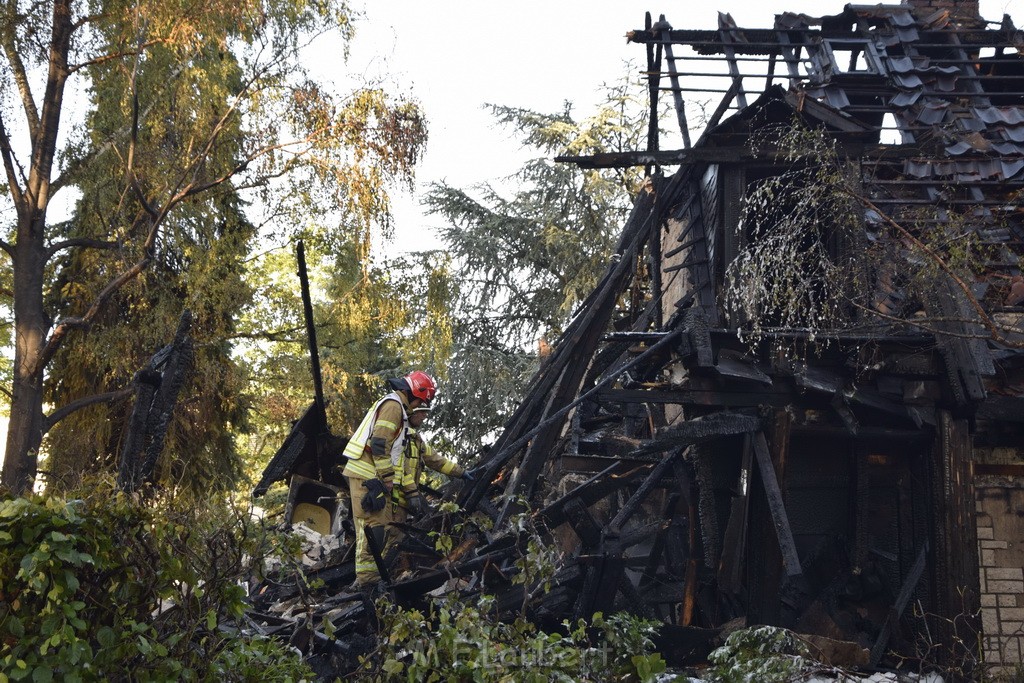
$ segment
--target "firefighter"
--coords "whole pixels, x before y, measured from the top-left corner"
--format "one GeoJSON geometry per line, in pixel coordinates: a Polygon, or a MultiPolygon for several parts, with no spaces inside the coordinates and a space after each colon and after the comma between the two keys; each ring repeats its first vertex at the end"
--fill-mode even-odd
{"type": "Polygon", "coordinates": [[[456,463],[435,452],[419,432],[422,423],[431,410],[429,404],[414,408],[410,413],[407,444],[396,465],[395,485],[393,491],[393,497],[395,504],[394,521],[404,523],[410,514],[416,517],[422,516],[427,510],[423,497],[419,490],[419,484],[424,465],[435,471],[453,478],[461,478],[471,482],[473,478],[469,472],[456,463]]]}
{"type": "Polygon", "coordinates": [[[409,424],[409,411],[430,404],[436,393],[436,383],[426,372],[414,371],[401,378],[388,379],[392,391],[380,399],[370,408],[350,439],[343,453],[346,461],[342,474],[348,479],[353,519],[356,535],[355,572],[354,587],[365,588],[379,581],[380,577],[366,537],[366,527],[373,536],[379,549],[384,549],[386,542],[385,530],[392,517],[392,492],[395,476],[394,463],[398,462],[405,449],[409,424]]]}

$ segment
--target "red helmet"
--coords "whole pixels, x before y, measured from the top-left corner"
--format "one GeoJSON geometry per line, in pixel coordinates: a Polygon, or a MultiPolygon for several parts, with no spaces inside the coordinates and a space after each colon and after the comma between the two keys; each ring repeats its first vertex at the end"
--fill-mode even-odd
{"type": "Polygon", "coordinates": [[[413,371],[404,377],[405,380],[409,387],[412,396],[421,400],[425,403],[429,403],[434,397],[436,393],[436,384],[433,378],[423,371],[413,371]]]}

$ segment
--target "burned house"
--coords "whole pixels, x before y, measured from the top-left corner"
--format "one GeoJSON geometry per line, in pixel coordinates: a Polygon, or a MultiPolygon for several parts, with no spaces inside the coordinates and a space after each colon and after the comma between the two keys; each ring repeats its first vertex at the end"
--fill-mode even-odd
{"type": "MultiPolygon", "coordinates": [[[[934,661],[1017,665],[1024,651],[1024,289],[1020,260],[1024,239],[1024,35],[1007,16],[995,24],[979,18],[976,5],[924,0],[908,5],[848,5],[832,17],[779,14],[772,28],[741,28],[726,14],[715,29],[674,29],[664,17],[628,35],[644,51],[652,102],[647,150],[559,160],[585,167],[646,166],[649,173],[607,271],[529,385],[524,399],[482,463],[484,476],[457,493],[466,512],[491,516],[496,526],[458,544],[455,554],[389,585],[399,602],[416,600],[456,576],[465,579],[460,589],[498,591],[515,555],[503,525],[529,501],[533,516],[565,553],[551,590],[533,598],[530,613],[541,622],[626,608],[666,623],[666,647],[691,656],[727,623],[772,624],[862,645],[872,665],[925,654],[934,661]],[[814,214],[813,230],[795,234],[789,253],[850,268],[808,273],[807,299],[842,290],[833,319],[801,321],[744,304],[736,283],[770,271],[738,269],[766,237],[750,199],[765,186],[782,187],[793,168],[815,170],[814,155],[794,155],[777,131],[803,131],[843,173],[834,195],[843,212],[814,214]],[[694,94],[711,98],[699,137],[688,119],[687,103],[694,94]],[[663,151],[658,130],[676,128],[682,147],[663,151]],[[850,282],[825,282],[845,272],[850,282]]],[[[800,191],[760,217],[800,215],[800,191]]],[[[523,587],[509,584],[506,603],[524,606],[523,587]]]]}
{"type": "MultiPolygon", "coordinates": [[[[634,604],[674,624],[714,628],[738,617],[862,643],[877,664],[890,649],[912,657],[928,640],[944,658],[962,660],[980,654],[991,664],[1018,664],[1024,642],[1024,285],[1020,278],[1024,176],[1024,36],[1007,16],[995,24],[978,18],[976,5],[943,3],[848,6],[832,17],[779,14],[773,28],[741,28],[726,14],[713,30],[675,29],[664,18],[628,35],[646,49],[652,106],[648,150],[560,160],[586,167],[644,165],[654,172],[623,232],[617,258],[532,383],[526,399],[491,452],[490,470],[508,494],[535,498],[549,522],[573,530],[568,544],[581,560],[579,615],[634,604]],[[758,275],[729,268],[762,237],[744,204],[759,185],[809,161],[772,145],[765,131],[795,126],[829,142],[853,189],[835,202],[851,202],[856,226],[817,225],[817,238],[828,259],[852,262],[869,253],[886,255],[862,265],[846,326],[818,329],[768,320],[754,342],[742,333],[751,323],[727,303],[730,281],[758,275]],[[684,94],[713,95],[711,115],[698,139],[691,140],[684,94]],[[679,127],[682,149],[659,150],[659,127],[679,127]],[[951,252],[969,241],[976,256],[970,266],[954,265],[951,252]]],[[[470,509],[487,494],[483,485],[463,496],[470,509]]],[[[507,497],[498,517],[515,510],[507,497]]]]}

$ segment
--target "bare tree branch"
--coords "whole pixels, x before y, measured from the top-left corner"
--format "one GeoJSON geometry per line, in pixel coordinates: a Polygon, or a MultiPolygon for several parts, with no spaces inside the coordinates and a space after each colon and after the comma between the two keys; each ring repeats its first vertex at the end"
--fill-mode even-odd
{"type": "MultiPolygon", "coordinates": [[[[29,133],[34,141],[38,133],[40,124],[38,109],[32,95],[27,75],[27,71],[15,42],[15,21],[5,21],[0,33],[2,44],[2,48],[9,62],[13,78],[19,92],[29,128],[29,133]]],[[[13,18],[15,11],[14,2],[8,2],[9,11],[13,18]]]]}
{"type": "Polygon", "coordinates": [[[60,250],[77,247],[100,249],[114,249],[120,247],[121,243],[117,241],[109,241],[86,238],[72,238],[52,244],[47,250],[45,258],[48,260],[60,250]]]}
{"type": "Polygon", "coordinates": [[[100,403],[111,402],[130,396],[134,390],[130,386],[118,390],[92,395],[75,400],[58,409],[43,419],[42,433],[45,434],[60,421],[77,411],[86,407],[100,403]]]}
{"type": "Polygon", "coordinates": [[[63,106],[63,97],[68,76],[67,63],[71,40],[72,29],[70,0],[55,0],[53,7],[52,35],[49,41],[49,61],[41,114],[36,125],[36,132],[33,136],[33,148],[30,175],[25,191],[35,206],[48,201],[51,176],[55,154],[56,143],[63,106]]]}
{"type": "MultiPolygon", "coordinates": [[[[22,183],[25,181],[24,171],[17,162],[10,144],[10,138],[5,126],[2,112],[0,112],[0,157],[2,157],[13,201],[20,211],[23,201],[23,196],[18,176],[20,174],[22,183]]],[[[11,253],[9,245],[6,250],[11,253]]]]}
{"type": "Polygon", "coordinates": [[[151,256],[147,255],[114,279],[101,291],[85,314],[79,317],[66,318],[56,325],[45,346],[30,370],[33,375],[42,371],[62,344],[69,332],[74,329],[87,329],[109,299],[125,284],[134,278],[146,268],[151,260],[151,256]]]}
{"type": "Polygon", "coordinates": [[[73,74],[82,69],[102,64],[110,61],[133,56],[137,58],[143,54],[150,47],[167,42],[166,39],[155,39],[138,44],[138,48],[105,54],[84,62],[69,66],[69,73],[73,74]]]}
{"type": "MultiPolygon", "coordinates": [[[[989,332],[993,340],[1009,346],[1020,346],[1006,337],[989,315],[971,289],[970,285],[957,275],[945,260],[941,254],[922,241],[867,198],[852,190],[844,188],[847,193],[865,207],[877,213],[883,221],[932,260],[944,274],[948,276],[953,282],[964,294],[971,307],[978,316],[980,322],[989,332]]],[[[942,334],[950,334],[942,331],[942,334]]]]}

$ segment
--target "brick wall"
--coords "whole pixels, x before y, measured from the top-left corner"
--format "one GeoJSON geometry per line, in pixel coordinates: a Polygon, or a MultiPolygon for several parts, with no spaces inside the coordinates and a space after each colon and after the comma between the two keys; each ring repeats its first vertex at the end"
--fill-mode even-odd
{"type": "Polygon", "coordinates": [[[980,567],[980,582],[984,657],[987,663],[1006,673],[1013,673],[1024,659],[1024,479],[1007,477],[979,476],[975,479],[980,567]]]}

